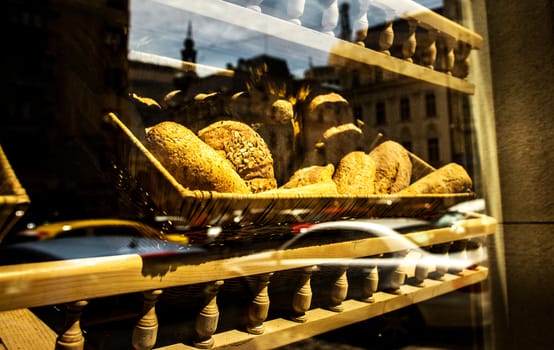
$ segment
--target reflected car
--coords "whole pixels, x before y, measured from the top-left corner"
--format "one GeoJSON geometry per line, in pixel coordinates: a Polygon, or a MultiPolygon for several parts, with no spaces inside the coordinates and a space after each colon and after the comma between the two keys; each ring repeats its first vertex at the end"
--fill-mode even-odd
{"type": "Polygon", "coordinates": [[[150,237],[112,236],[88,236],[74,237],[66,236],[55,239],[47,239],[9,244],[0,246],[0,265],[7,265],[86,258],[136,254],[145,259],[153,259],[188,256],[204,256],[206,251],[200,247],[175,243],[150,237]]]}
{"type": "Polygon", "coordinates": [[[83,237],[106,236],[119,236],[142,237],[163,240],[168,240],[176,243],[189,244],[188,236],[178,233],[166,233],[161,230],[138,221],[112,218],[93,218],[95,219],[71,220],[48,223],[14,233],[13,235],[6,237],[6,243],[12,243],[28,241],[42,240],[65,237],[83,237]]]}
{"type": "MultiPolygon", "coordinates": [[[[365,219],[343,220],[309,224],[303,224],[299,225],[298,233],[293,237],[280,246],[279,250],[285,250],[295,248],[357,240],[374,237],[387,238],[385,242],[391,247],[402,250],[409,250],[418,252],[426,258],[437,263],[442,262],[444,254],[434,254],[430,252],[406,237],[404,234],[439,228],[451,227],[454,221],[448,223],[442,226],[438,226],[435,222],[414,218],[376,218],[374,219],[365,219]]],[[[451,264],[456,262],[456,256],[449,257],[451,264]]],[[[465,265],[468,261],[460,262],[465,265]]]]}
{"type": "MultiPolygon", "coordinates": [[[[200,247],[180,244],[154,238],[123,236],[113,236],[70,237],[66,236],[55,239],[48,239],[0,245],[0,265],[9,269],[11,265],[33,263],[42,263],[59,261],[75,263],[79,260],[72,259],[97,258],[112,256],[137,255],[141,258],[141,273],[152,278],[160,278],[180,265],[204,263],[207,258],[206,251],[200,247]]],[[[90,299],[88,305],[80,320],[81,326],[92,332],[92,327],[117,320],[136,320],[138,310],[142,309],[143,301],[142,291],[90,299]]],[[[62,325],[66,316],[64,305],[49,305],[33,308],[33,312],[53,329],[62,325]]],[[[84,260],[85,265],[92,263],[84,260]]]]}
{"type": "MultiPolygon", "coordinates": [[[[280,246],[275,264],[297,266],[301,264],[321,266],[341,265],[348,265],[350,269],[366,269],[370,267],[378,267],[380,271],[390,277],[390,281],[382,280],[382,290],[398,290],[409,276],[414,276],[416,281],[420,283],[431,273],[440,277],[449,270],[458,271],[479,266],[487,258],[482,250],[479,254],[469,254],[465,251],[454,252],[449,250],[449,243],[426,246],[422,246],[408,238],[405,234],[439,228],[434,222],[413,218],[378,218],[374,219],[362,219],[333,221],[301,226],[300,232],[280,246]],[[319,251],[311,249],[309,255],[289,254],[287,250],[365,239],[372,237],[384,238],[379,244],[385,244],[387,253],[352,259],[340,257],[318,256],[319,251]]],[[[455,224],[452,229],[457,230],[455,224]]]]}
{"type": "MultiPolygon", "coordinates": [[[[323,244],[336,243],[373,237],[386,238],[387,245],[404,248],[390,253],[354,259],[328,258],[317,258],[317,252],[310,251],[310,259],[298,259],[317,266],[336,266],[342,264],[347,265],[349,274],[354,279],[367,276],[367,271],[374,268],[378,275],[378,281],[373,287],[374,291],[397,293],[401,292],[401,286],[405,284],[410,275],[413,283],[420,284],[427,278],[439,278],[445,273],[476,267],[486,260],[486,251],[469,255],[464,252],[454,252],[448,251],[448,244],[443,244],[447,248],[448,254],[437,252],[431,247],[421,247],[406,237],[406,234],[432,229],[443,228],[457,230],[456,221],[473,217],[471,213],[452,211],[444,215],[437,221],[429,221],[412,218],[389,218],[349,220],[299,225],[298,234],[279,248],[283,251],[323,244]]],[[[364,331],[375,332],[376,345],[381,345],[385,348],[396,348],[385,346],[396,345],[402,339],[420,335],[426,327],[430,328],[441,327],[475,327],[481,324],[490,324],[490,313],[487,309],[486,295],[480,292],[479,284],[448,293],[448,294],[373,318],[365,324],[370,326],[364,331]],[[482,305],[484,309],[476,310],[476,305],[482,305]]],[[[349,286],[349,295],[357,297],[366,295],[354,289],[355,285],[349,286]]],[[[281,264],[294,263],[283,254],[281,264]]],[[[326,284],[322,284],[316,288],[325,288],[326,284]]]]}
{"type": "Polygon", "coordinates": [[[462,202],[448,208],[448,211],[438,218],[433,224],[440,227],[446,227],[453,224],[459,220],[471,218],[485,213],[485,201],[481,198],[471,200],[462,202]]]}

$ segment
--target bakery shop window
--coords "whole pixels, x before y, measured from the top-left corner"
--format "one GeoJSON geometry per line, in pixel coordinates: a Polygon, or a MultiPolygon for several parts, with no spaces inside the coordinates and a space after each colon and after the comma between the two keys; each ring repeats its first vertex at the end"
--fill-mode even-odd
{"type": "Polygon", "coordinates": [[[410,102],[408,97],[402,97],[400,100],[400,113],[401,121],[409,121],[411,117],[410,114],[410,102]]]}
{"type": "Polygon", "coordinates": [[[437,116],[436,103],[436,98],[434,93],[430,92],[425,95],[425,100],[426,116],[429,117],[435,117],[437,116]]]}
{"type": "Polygon", "coordinates": [[[385,125],[386,123],[386,106],[384,101],[378,101],[376,104],[375,108],[376,114],[376,125],[385,125]]]}

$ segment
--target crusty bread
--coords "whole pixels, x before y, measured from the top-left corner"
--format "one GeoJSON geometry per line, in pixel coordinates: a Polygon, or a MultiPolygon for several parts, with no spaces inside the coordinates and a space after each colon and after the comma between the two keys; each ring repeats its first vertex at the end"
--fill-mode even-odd
{"type": "Polygon", "coordinates": [[[203,141],[214,149],[231,163],[238,174],[246,183],[249,187],[252,193],[256,193],[273,189],[277,187],[277,183],[274,172],[272,155],[268,147],[262,137],[252,128],[247,124],[237,121],[226,120],[216,122],[198,131],[198,137],[203,141]]]}
{"type": "Polygon", "coordinates": [[[374,159],[362,151],[353,151],[344,156],[340,161],[334,174],[333,179],[337,186],[337,191],[341,194],[345,194],[359,196],[371,195],[375,193],[375,187],[376,165],[374,159]]]}
{"type": "Polygon", "coordinates": [[[281,187],[284,188],[296,188],[304,186],[309,185],[328,182],[332,181],[332,179],[335,168],[333,164],[329,164],[325,166],[317,166],[319,165],[310,166],[296,170],[289,180],[281,187]]]}
{"type": "Polygon", "coordinates": [[[170,121],[164,121],[147,129],[144,143],[145,147],[152,153],[175,179],[185,187],[194,190],[202,190],[222,192],[240,193],[244,194],[251,193],[248,187],[229,162],[208,145],[201,140],[196,134],[186,127],[178,123],[170,121]]]}
{"type": "Polygon", "coordinates": [[[257,194],[264,195],[274,195],[293,196],[310,195],[333,196],[338,194],[336,183],[332,181],[328,181],[324,182],[316,183],[294,188],[284,188],[282,187],[257,194]]]}
{"type": "Polygon", "coordinates": [[[340,125],[331,127],[325,131],[323,135],[324,151],[326,162],[333,164],[336,166],[345,155],[351,152],[360,150],[363,137],[362,129],[352,123],[347,123],[340,125]]]}
{"type": "Polygon", "coordinates": [[[353,120],[352,110],[351,109],[348,100],[338,93],[331,92],[327,93],[319,94],[312,99],[311,100],[307,107],[306,114],[307,119],[313,121],[320,121],[325,125],[329,123],[340,124],[348,123],[353,120]]]}
{"type": "Polygon", "coordinates": [[[444,193],[463,193],[471,191],[472,185],[472,181],[465,169],[461,165],[454,163],[449,163],[414,182],[409,186],[400,192],[401,195],[407,195],[435,193],[435,194],[444,193]]]}
{"type": "Polygon", "coordinates": [[[412,166],[411,160],[408,151],[399,143],[392,141],[385,141],[373,149],[368,155],[374,160],[376,168],[375,179],[375,194],[387,194],[396,193],[409,186],[411,180],[412,166]]]}

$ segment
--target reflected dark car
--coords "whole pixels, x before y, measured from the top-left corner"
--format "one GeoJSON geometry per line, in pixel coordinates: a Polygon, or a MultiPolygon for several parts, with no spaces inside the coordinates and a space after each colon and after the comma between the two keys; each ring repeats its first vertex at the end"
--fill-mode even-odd
{"type": "Polygon", "coordinates": [[[5,265],[62,260],[132,254],[137,254],[144,259],[204,256],[205,250],[200,247],[175,243],[164,240],[153,238],[125,236],[86,236],[84,237],[68,237],[16,243],[0,246],[0,264],[5,265]]]}
{"type": "Polygon", "coordinates": [[[139,221],[113,218],[92,218],[94,219],[71,220],[48,223],[17,232],[7,237],[4,243],[11,243],[51,239],[56,239],[64,237],[82,237],[105,236],[121,236],[140,237],[172,241],[172,242],[185,244],[189,243],[188,237],[180,233],[168,233],[139,221]]]}

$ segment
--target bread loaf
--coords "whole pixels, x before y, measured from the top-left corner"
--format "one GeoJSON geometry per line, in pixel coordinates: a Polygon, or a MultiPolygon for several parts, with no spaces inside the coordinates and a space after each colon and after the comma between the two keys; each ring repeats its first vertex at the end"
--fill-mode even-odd
{"type": "Polygon", "coordinates": [[[331,182],[334,173],[335,167],[331,164],[324,166],[310,166],[296,170],[289,180],[281,187],[284,188],[296,188],[314,184],[321,183],[331,182]]]}
{"type": "Polygon", "coordinates": [[[303,186],[295,188],[285,188],[281,187],[276,189],[267,191],[262,193],[257,193],[260,195],[281,195],[285,197],[288,196],[316,195],[324,197],[327,196],[333,196],[338,194],[336,183],[332,181],[328,181],[326,182],[316,183],[303,186]]]}
{"type": "Polygon", "coordinates": [[[347,154],[351,152],[360,150],[363,137],[363,134],[361,129],[352,123],[347,123],[340,125],[331,127],[325,131],[323,135],[324,151],[326,162],[337,165],[342,158],[347,154]]]}
{"type": "Polygon", "coordinates": [[[353,121],[353,116],[351,108],[348,101],[341,95],[337,93],[332,92],[328,93],[319,94],[313,98],[307,106],[306,115],[307,120],[312,121],[318,121],[324,125],[331,123],[335,125],[339,125],[353,121]]]}
{"type": "Polygon", "coordinates": [[[373,149],[368,155],[374,160],[376,168],[375,177],[375,194],[387,194],[396,193],[410,185],[411,180],[412,166],[408,151],[399,143],[392,141],[385,141],[373,149]]]}
{"type": "Polygon", "coordinates": [[[175,179],[184,186],[192,190],[200,190],[237,193],[251,193],[248,187],[229,162],[208,145],[201,140],[196,134],[186,127],[178,123],[170,121],[164,121],[153,126],[147,130],[144,142],[145,147],[152,153],[175,179]]]}
{"type": "Polygon", "coordinates": [[[229,120],[225,120],[216,122],[198,131],[198,137],[230,162],[238,174],[246,183],[252,193],[256,193],[273,189],[277,187],[277,183],[274,172],[272,155],[268,147],[262,137],[253,129],[248,125],[242,122],[229,120]]]}
{"type": "Polygon", "coordinates": [[[334,182],[337,184],[337,191],[341,194],[345,194],[357,196],[363,196],[375,194],[375,187],[376,167],[374,159],[362,151],[353,151],[344,156],[339,163],[333,177],[334,182]]]}
{"type": "Polygon", "coordinates": [[[472,185],[472,181],[465,169],[461,165],[454,163],[449,163],[430,173],[416,181],[399,193],[402,195],[426,194],[455,193],[462,193],[471,191],[472,185]]]}

